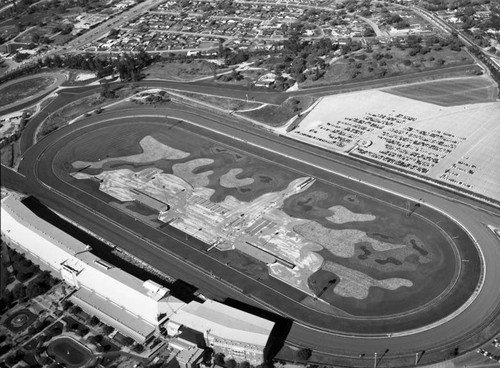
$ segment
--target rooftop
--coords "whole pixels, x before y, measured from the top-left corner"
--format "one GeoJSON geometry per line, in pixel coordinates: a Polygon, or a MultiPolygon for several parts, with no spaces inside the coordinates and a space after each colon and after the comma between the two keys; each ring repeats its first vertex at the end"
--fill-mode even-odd
{"type": "Polygon", "coordinates": [[[262,318],[208,299],[203,304],[195,301],[191,302],[171,317],[171,320],[193,329],[218,337],[225,339],[229,339],[243,343],[265,346],[269,336],[274,326],[274,322],[262,318]]]}

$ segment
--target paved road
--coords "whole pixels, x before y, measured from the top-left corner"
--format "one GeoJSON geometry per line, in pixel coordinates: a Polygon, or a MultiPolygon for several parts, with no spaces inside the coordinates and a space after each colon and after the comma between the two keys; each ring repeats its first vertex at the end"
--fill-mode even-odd
{"type": "MultiPolygon", "coordinates": [[[[441,209],[450,214],[472,232],[483,249],[487,263],[486,271],[485,290],[471,307],[456,318],[435,329],[404,337],[354,338],[319,331],[294,322],[287,341],[303,346],[315,345],[315,351],[354,356],[364,353],[369,354],[376,351],[381,352],[390,347],[388,359],[397,352],[413,352],[423,349],[430,351],[437,346],[446,345],[453,346],[457,338],[471,333],[483,319],[487,319],[500,303],[500,292],[496,282],[500,277],[500,273],[493,261],[500,258],[500,244],[485,227],[483,223],[500,224],[500,216],[488,207],[485,211],[451,200],[442,194],[437,195],[426,191],[433,188],[419,183],[415,184],[422,187],[410,187],[382,176],[374,175],[373,168],[368,172],[318,156],[313,152],[303,151],[292,146],[277,142],[223,125],[189,114],[165,110],[166,114],[178,118],[197,120],[241,139],[279,151],[284,155],[296,157],[301,161],[311,162],[320,167],[347,175],[414,198],[423,198],[425,202],[441,209]]],[[[94,226],[113,240],[125,243],[130,242],[118,225],[107,225],[103,219],[98,220],[84,209],[73,205],[62,197],[30,181],[26,181],[30,191],[57,208],[62,207],[94,230],[94,226]]],[[[34,173],[30,171],[36,157],[57,135],[52,135],[27,153],[26,159],[20,169],[30,175],[30,180],[35,180],[34,173]]],[[[117,217],[120,223],[139,232],[147,230],[138,225],[131,225],[131,219],[123,215],[117,217]]],[[[2,166],[2,183],[18,178],[12,174],[5,174],[5,170],[2,166]]],[[[43,160],[39,162],[44,173],[50,172],[50,163],[43,160]]],[[[212,280],[201,279],[192,282],[204,288],[206,283],[213,284],[212,280]]],[[[102,213],[107,214],[111,210],[103,208],[102,213]]],[[[186,275],[180,276],[172,275],[186,280],[186,275]]],[[[314,169],[314,174],[318,173],[319,169],[314,169]]],[[[150,256],[152,262],[157,258],[150,256]]],[[[425,355],[431,357],[431,352],[425,355]]]]}

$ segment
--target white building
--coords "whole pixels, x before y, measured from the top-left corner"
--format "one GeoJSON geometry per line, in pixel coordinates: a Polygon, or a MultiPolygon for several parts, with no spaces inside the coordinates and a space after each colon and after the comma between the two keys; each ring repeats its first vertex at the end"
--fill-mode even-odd
{"type": "Polygon", "coordinates": [[[108,264],[89,252],[88,246],[38,217],[19,201],[10,196],[2,199],[1,210],[1,234],[15,247],[41,265],[59,274],[63,280],[77,289],[70,299],[91,314],[136,340],[142,342],[155,331],[158,325],[186,304],[171,295],[169,290],[152,281],[142,281],[118,268],[108,264]]]}
{"type": "Polygon", "coordinates": [[[237,361],[247,361],[254,364],[259,364],[263,362],[264,358],[264,351],[271,332],[274,326],[274,322],[211,300],[208,300],[203,303],[192,301],[172,316],[167,324],[167,329],[172,331],[172,326],[184,326],[203,333],[207,346],[213,348],[215,352],[221,352],[225,354],[226,358],[233,358],[237,361]]]}

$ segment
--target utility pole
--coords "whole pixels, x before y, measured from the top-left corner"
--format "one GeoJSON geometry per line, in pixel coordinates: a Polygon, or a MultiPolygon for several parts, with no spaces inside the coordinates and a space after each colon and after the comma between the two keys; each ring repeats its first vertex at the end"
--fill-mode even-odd
{"type": "Polygon", "coordinates": [[[375,352],[374,355],[374,368],[378,367],[377,366],[377,352],[375,352]]]}

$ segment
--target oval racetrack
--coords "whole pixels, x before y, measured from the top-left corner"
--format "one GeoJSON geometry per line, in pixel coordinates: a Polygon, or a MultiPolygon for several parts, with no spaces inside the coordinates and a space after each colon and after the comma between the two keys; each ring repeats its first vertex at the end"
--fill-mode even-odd
{"type": "MultiPolygon", "coordinates": [[[[305,151],[296,145],[281,141],[275,136],[247,128],[243,130],[226,118],[212,115],[203,110],[157,109],[135,109],[132,116],[154,115],[189,121],[231,137],[274,152],[280,155],[281,159],[293,164],[296,160],[313,164],[317,168],[344,176],[340,180],[350,177],[416,200],[422,198],[426,204],[442,211],[463,226],[477,242],[484,256],[485,261],[483,286],[474,301],[458,315],[432,328],[425,328],[406,335],[352,336],[319,329],[298,321],[293,324],[287,339],[290,344],[310,347],[315,351],[338,356],[341,362],[343,357],[358,357],[362,354],[371,355],[375,352],[382,354],[387,348],[386,363],[396,356],[408,355],[408,366],[414,359],[415,353],[425,350],[427,359],[440,359],[437,355],[433,357],[432,352],[444,348],[453,350],[465,337],[469,337],[482,329],[487,322],[497,314],[500,302],[500,289],[497,283],[500,278],[500,271],[496,263],[500,258],[500,242],[484,224],[498,225],[500,221],[498,213],[488,212],[432,193],[425,184],[416,183],[411,187],[315,153],[305,151]]],[[[57,131],[41,141],[26,152],[19,170],[31,182],[41,186],[40,190],[47,197],[53,197],[69,206],[78,206],[74,210],[99,229],[91,229],[98,234],[113,230],[113,240],[133,243],[142,247],[148,244],[136,234],[145,233],[143,224],[135,224],[124,216],[110,220],[101,217],[99,221],[87,219],[99,215],[85,207],[93,207],[83,194],[75,194],[73,188],[58,179],[52,170],[52,161],[59,148],[67,144],[78,135],[79,130],[91,124],[114,124],[131,116],[131,111],[119,111],[92,117],[57,131]],[[135,226],[132,230],[136,239],[130,239],[130,232],[124,229],[135,226]]],[[[219,290],[221,296],[237,295],[234,290],[219,281],[205,277],[202,271],[190,266],[194,275],[201,284],[195,284],[202,289],[206,287],[219,290]]],[[[115,210],[103,208],[92,208],[105,216],[115,210]]],[[[173,264],[172,256],[163,252],[164,261],[173,264]]],[[[239,294],[238,299],[248,303],[252,298],[239,294]]],[[[361,359],[359,365],[367,365],[361,359]]],[[[276,308],[279,313],[287,313],[276,308]]],[[[157,249],[157,254],[163,253],[157,249]]]]}

